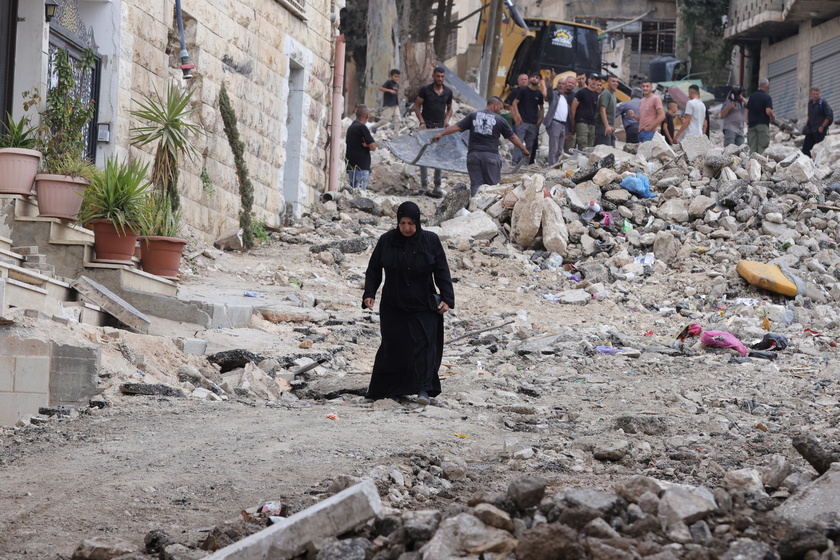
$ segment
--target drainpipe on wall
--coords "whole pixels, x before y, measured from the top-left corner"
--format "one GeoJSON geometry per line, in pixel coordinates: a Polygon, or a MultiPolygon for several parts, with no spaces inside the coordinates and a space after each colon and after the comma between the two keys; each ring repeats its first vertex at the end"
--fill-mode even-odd
{"type": "Polygon", "coordinates": [[[192,78],[192,71],[195,67],[190,61],[188,52],[186,46],[184,31],[183,21],[182,17],[181,0],[175,0],[176,17],[181,49],[180,53],[181,63],[181,68],[183,75],[183,79],[187,80],[192,78]]]}
{"type": "Polygon", "coordinates": [[[334,58],[334,73],[332,103],[332,117],[330,127],[330,145],[328,191],[337,191],[339,186],[340,167],[341,163],[340,152],[341,125],[343,110],[343,96],[346,42],[343,34],[336,36],[334,58]]]}

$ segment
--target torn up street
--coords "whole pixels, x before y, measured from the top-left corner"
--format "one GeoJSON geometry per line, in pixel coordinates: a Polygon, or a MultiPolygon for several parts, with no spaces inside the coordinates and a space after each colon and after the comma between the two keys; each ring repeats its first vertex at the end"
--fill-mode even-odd
{"type": "Polygon", "coordinates": [[[837,173],[780,142],[761,156],[689,137],[676,149],[654,142],[640,145],[636,154],[603,147],[566,159],[558,169],[512,175],[469,200],[470,212],[458,211],[466,189],[452,173],[443,201],[419,197],[425,225],[443,240],[455,287],[457,307],[446,316],[441,394],[426,407],[407,399],[364,399],[379,336],[378,313],[359,307],[364,274],[375,239],[395,225],[396,207],[409,196],[391,154],[377,154],[370,191],[338,193],[249,253],[227,252],[193,241],[185,253],[178,301],[200,301],[217,313],[213,327],[151,316],[147,334],[51,318],[10,307],[2,340],[55,342],[102,349],[95,395],[85,407],[49,407],[3,431],[0,453],[0,555],[4,558],[203,558],[250,558],[246,542],[277,539],[277,557],[326,558],[835,558],[837,493],[838,328],[837,173]],[[649,179],[652,197],[643,199],[622,186],[638,173],[649,179]],[[345,518],[342,528],[321,526],[331,515],[345,518]],[[244,308],[247,320],[230,325],[244,308]],[[326,498],[329,508],[313,511],[326,498]]]}

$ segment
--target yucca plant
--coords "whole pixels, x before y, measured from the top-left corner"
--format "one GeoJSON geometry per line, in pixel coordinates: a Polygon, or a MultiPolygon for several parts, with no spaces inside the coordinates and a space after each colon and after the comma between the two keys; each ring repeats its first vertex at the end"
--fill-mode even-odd
{"type": "Polygon", "coordinates": [[[140,225],[140,231],[143,236],[179,237],[180,229],[180,225],[183,213],[181,208],[173,209],[168,192],[162,191],[157,191],[152,195],[150,205],[140,225]]]}
{"type": "Polygon", "coordinates": [[[144,101],[137,101],[141,109],[130,112],[134,116],[147,121],[149,125],[132,128],[132,143],[138,146],[143,146],[158,141],[157,145],[151,179],[156,188],[167,193],[174,211],[181,205],[177,185],[179,172],[178,167],[179,157],[184,154],[191,158],[198,153],[190,140],[189,135],[204,133],[201,127],[185,120],[194,110],[189,107],[192,91],[183,91],[170,82],[165,101],[155,91],[156,100],[145,96],[144,101]]]}
{"type": "Polygon", "coordinates": [[[30,120],[28,116],[23,116],[20,120],[15,121],[11,114],[7,113],[4,133],[0,135],[0,148],[36,149],[36,127],[30,126],[30,120]]]}
{"type": "Polygon", "coordinates": [[[83,225],[99,219],[111,221],[122,236],[126,229],[138,230],[149,212],[152,192],[149,181],[145,178],[149,164],[119,162],[115,156],[107,160],[104,169],[96,174],[84,194],[78,221],[83,225]]]}

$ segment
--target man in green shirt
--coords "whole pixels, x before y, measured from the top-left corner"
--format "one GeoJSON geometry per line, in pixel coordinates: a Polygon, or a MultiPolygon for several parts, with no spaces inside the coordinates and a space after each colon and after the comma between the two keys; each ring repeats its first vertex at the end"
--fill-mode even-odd
{"type": "Polygon", "coordinates": [[[595,145],[608,145],[614,147],[616,142],[615,132],[616,92],[619,80],[616,76],[610,76],[607,80],[607,88],[602,91],[599,97],[598,104],[598,114],[596,118],[595,141],[595,145]]]}

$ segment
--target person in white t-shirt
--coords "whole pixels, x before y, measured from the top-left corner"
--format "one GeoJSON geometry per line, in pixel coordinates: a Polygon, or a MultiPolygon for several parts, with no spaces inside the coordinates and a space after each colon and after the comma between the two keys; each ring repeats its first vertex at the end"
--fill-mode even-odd
{"type": "Polygon", "coordinates": [[[674,138],[675,143],[679,142],[681,137],[687,135],[703,135],[703,124],[705,120],[706,110],[705,106],[700,99],[700,93],[699,86],[691,84],[688,90],[689,100],[686,106],[681,128],[674,138]]]}

